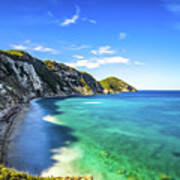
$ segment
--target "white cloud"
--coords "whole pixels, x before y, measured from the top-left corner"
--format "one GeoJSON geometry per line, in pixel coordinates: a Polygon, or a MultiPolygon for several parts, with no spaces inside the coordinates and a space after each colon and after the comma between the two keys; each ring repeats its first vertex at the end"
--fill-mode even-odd
{"type": "Polygon", "coordinates": [[[86,21],[93,24],[96,24],[96,20],[85,17],[84,17],[80,19],[80,9],[79,6],[75,6],[76,10],[75,14],[70,18],[65,18],[61,23],[57,17],[55,17],[55,15],[50,11],[47,12],[48,16],[51,18],[51,22],[50,23],[56,24],[64,27],[67,26],[71,25],[72,24],[76,24],[77,20],[79,19],[82,21],[86,21]]]}
{"type": "Polygon", "coordinates": [[[108,54],[114,54],[115,52],[113,49],[112,51],[110,46],[102,46],[101,48],[100,46],[98,50],[92,50],[91,53],[95,55],[99,55],[108,54]]]}
{"type": "Polygon", "coordinates": [[[84,57],[80,55],[74,55],[73,57],[77,59],[84,59],[84,57]]]}
{"type": "Polygon", "coordinates": [[[87,18],[88,17],[84,17],[83,19],[82,17],[82,21],[86,21],[90,23],[95,24],[97,23],[96,20],[87,18]]]}
{"type": "Polygon", "coordinates": [[[23,45],[10,45],[13,49],[22,50],[28,50],[28,47],[27,47],[23,45]]]}
{"type": "Polygon", "coordinates": [[[61,26],[69,26],[67,25],[72,24],[76,23],[76,22],[79,17],[78,15],[75,15],[71,18],[73,19],[65,19],[65,20],[62,24],[61,22],[61,26]]]}
{"type": "Polygon", "coordinates": [[[67,26],[71,24],[75,24],[78,19],[79,19],[79,16],[80,10],[78,6],[76,6],[76,14],[74,15],[73,16],[71,19],[65,19],[61,24],[61,26],[67,26]]]}
{"type": "Polygon", "coordinates": [[[36,51],[39,52],[48,52],[54,54],[58,54],[58,51],[54,49],[47,47],[41,46],[43,45],[38,45],[33,43],[29,40],[24,41],[22,44],[15,45],[17,44],[10,45],[13,49],[22,50],[36,51]]]}
{"type": "Polygon", "coordinates": [[[67,49],[74,50],[79,50],[86,49],[90,48],[90,46],[85,44],[83,45],[73,45],[75,44],[71,45],[70,47],[66,47],[67,49]]]}
{"type": "Polygon", "coordinates": [[[76,67],[85,67],[89,69],[91,69],[99,67],[99,64],[96,62],[89,62],[89,60],[77,60],[79,61],[69,63],[65,63],[69,66],[76,67]]]}
{"type": "Polygon", "coordinates": [[[134,64],[140,66],[144,65],[144,63],[139,61],[134,61],[134,64]]]}
{"type": "Polygon", "coordinates": [[[85,67],[90,69],[95,68],[97,68],[101,66],[101,65],[112,64],[129,64],[130,60],[130,59],[119,56],[115,56],[111,57],[97,58],[93,58],[87,59],[77,60],[76,62],[66,63],[68,65],[74,67],[85,67]]]}
{"type": "Polygon", "coordinates": [[[96,24],[97,23],[96,20],[92,19],[89,19],[89,22],[93,24],[96,24]]]}
{"type": "Polygon", "coordinates": [[[112,57],[106,57],[98,60],[98,63],[101,64],[118,64],[116,63],[128,64],[130,60],[127,58],[126,58],[119,56],[116,56],[112,57]]]}
{"type": "Polygon", "coordinates": [[[96,50],[92,50],[91,53],[95,55],[97,55],[98,54],[96,50]]]}
{"type": "Polygon", "coordinates": [[[44,47],[40,45],[35,47],[31,50],[42,52],[49,52],[53,54],[57,54],[57,51],[51,48],[44,47]]]}
{"type": "Polygon", "coordinates": [[[121,32],[119,37],[120,37],[121,40],[126,39],[127,35],[127,33],[123,32],[121,32]]]}

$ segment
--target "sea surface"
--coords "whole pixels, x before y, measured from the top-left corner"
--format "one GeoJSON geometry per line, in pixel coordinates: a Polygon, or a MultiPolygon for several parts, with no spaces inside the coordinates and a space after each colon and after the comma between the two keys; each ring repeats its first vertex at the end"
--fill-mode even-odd
{"type": "Polygon", "coordinates": [[[139,179],[144,180],[159,180],[166,176],[170,177],[176,180],[180,180],[180,91],[140,91],[136,93],[121,93],[117,95],[99,95],[79,97],[60,98],[45,98],[33,100],[29,111],[19,129],[16,136],[11,141],[8,152],[8,166],[37,175],[48,176],[52,175],[56,176],[77,175],[93,175],[95,180],[135,180],[139,179]]]}

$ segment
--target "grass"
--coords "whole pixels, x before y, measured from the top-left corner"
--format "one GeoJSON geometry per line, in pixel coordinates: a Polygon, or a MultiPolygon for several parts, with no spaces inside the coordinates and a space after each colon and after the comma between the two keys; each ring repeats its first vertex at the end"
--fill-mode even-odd
{"type": "Polygon", "coordinates": [[[18,50],[0,50],[0,53],[7,54],[5,55],[13,56],[21,58],[23,58],[24,55],[27,54],[26,52],[18,50]]]}
{"type": "Polygon", "coordinates": [[[82,77],[80,79],[81,86],[82,85],[88,92],[92,90],[91,89],[82,77]]]}

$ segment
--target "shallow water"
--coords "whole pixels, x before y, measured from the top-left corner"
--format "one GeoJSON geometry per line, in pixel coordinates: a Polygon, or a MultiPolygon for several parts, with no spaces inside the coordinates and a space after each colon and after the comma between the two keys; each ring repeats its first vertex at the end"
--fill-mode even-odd
{"type": "Polygon", "coordinates": [[[19,130],[18,134],[13,140],[10,145],[9,150],[8,162],[10,167],[14,167],[19,170],[27,171],[31,173],[45,176],[50,175],[85,175],[90,174],[94,175],[95,180],[125,180],[132,176],[146,180],[153,180],[159,179],[160,174],[165,174],[175,179],[180,179],[180,91],[141,91],[137,93],[121,93],[118,95],[100,95],[84,97],[60,98],[49,98],[32,101],[31,108],[19,130]]]}

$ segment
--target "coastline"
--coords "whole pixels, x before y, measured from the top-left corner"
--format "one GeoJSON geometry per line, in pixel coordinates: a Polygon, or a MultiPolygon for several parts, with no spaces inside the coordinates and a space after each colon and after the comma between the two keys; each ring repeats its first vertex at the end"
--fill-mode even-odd
{"type": "Polygon", "coordinates": [[[6,165],[6,156],[8,145],[11,140],[11,139],[15,134],[15,133],[19,126],[22,122],[23,121],[26,114],[29,109],[29,103],[25,103],[27,104],[19,104],[12,107],[4,110],[5,111],[0,112],[0,163],[6,165]]]}
{"type": "MultiPolygon", "coordinates": [[[[30,107],[30,101],[29,101],[26,103],[18,104],[10,108],[4,110],[0,112],[0,165],[4,165],[0,168],[4,167],[4,169],[7,168],[7,171],[16,173],[16,170],[12,169],[8,169],[7,152],[9,151],[7,151],[9,147],[11,142],[16,135],[16,134],[19,130],[19,128],[23,122],[28,111],[29,111],[30,107]]],[[[25,172],[21,172],[30,177],[41,179],[43,180],[44,178],[47,179],[49,178],[54,179],[59,179],[66,180],[64,179],[81,180],[93,180],[93,176],[89,175],[83,176],[76,176],[72,175],[64,176],[60,175],[56,176],[56,175],[52,178],[53,177],[45,176],[41,175],[40,177],[30,175],[25,172]]],[[[58,98],[56,97],[63,98],[68,98],[73,96],[53,96],[51,97],[44,97],[45,98],[58,98]]],[[[30,100],[37,99],[39,98],[34,98],[30,100]]],[[[40,97],[40,98],[44,98],[42,97],[40,97]]]]}
{"type": "Polygon", "coordinates": [[[29,109],[30,105],[30,101],[41,98],[67,98],[76,96],[80,96],[79,94],[77,95],[73,95],[55,96],[37,97],[32,98],[27,101],[29,102],[23,102],[15,105],[9,108],[7,108],[2,111],[0,111],[0,164],[6,165],[7,164],[6,160],[6,156],[8,145],[12,138],[16,135],[16,131],[17,131],[19,126],[22,122],[24,120],[25,116],[29,109]]]}

